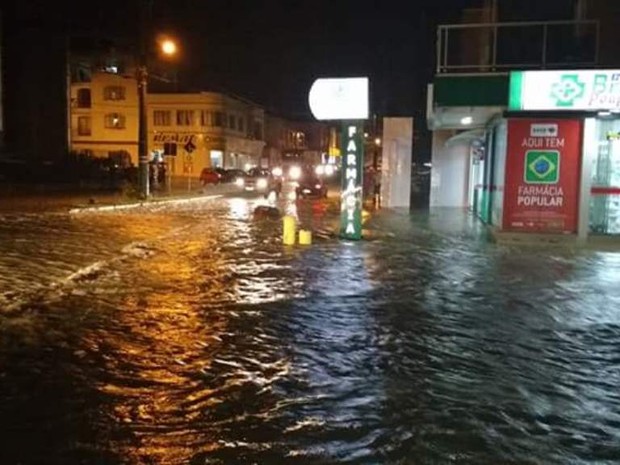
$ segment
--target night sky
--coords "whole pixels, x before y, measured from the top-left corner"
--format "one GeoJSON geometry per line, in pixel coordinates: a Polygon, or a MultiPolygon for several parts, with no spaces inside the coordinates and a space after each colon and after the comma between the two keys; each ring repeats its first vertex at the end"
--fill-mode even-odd
{"type": "MultiPolygon", "coordinates": [[[[306,92],[316,77],[365,75],[371,78],[371,111],[380,115],[423,115],[425,108],[425,90],[433,75],[435,33],[437,24],[458,22],[463,8],[481,5],[481,0],[153,0],[153,30],[178,36],[182,51],[176,63],[182,89],[227,91],[253,100],[275,113],[290,117],[309,117],[306,92]]],[[[138,27],[140,0],[94,0],[88,1],[10,0],[29,22],[63,23],[73,34],[86,33],[101,36],[135,38],[138,27]]],[[[550,16],[557,18],[561,10],[557,5],[569,5],[572,0],[499,0],[500,9],[513,16],[504,19],[543,19],[550,16]]]]}
{"type": "MultiPolygon", "coordinates": [[[[426,84],[432,76],[435,27],[437,23],[457,21],[463,6],[479,4],[479,0],[162,0],[153,0],[153,30],[177,36],[183,52],[176,64],[182,87],[188,90],[225,90],[253,100],[274,112],[291,117],[308,117],[307,91],[316,77],[366,75],[371,78],[372,111],[381,114],[406,115],[424,111],[426,84]]],[[[34,3],[47,10],[46,17],[69,22],[73,31],[112,36],[131,37],[136,34],[139,0],[92,0],[88,2],[71,2],[62,10],[53,2],[42,0],[21,0],[19,4],[34,3]]]]}
{"type": "Polygon", "coordinates": [[[212,86],[236,92],[288,116],[304,116],[308,114],[306,95],[312,82],[316,77],[365,75],[371,77],[372,110],[381,114],[410,114],[424,103],[425,84],[431,76],[434,27],[437,21],[457,18],[466,0],[420,1],[336,0],[291,1],[265,0],[240,1],[222,0],[197,1],[180,0],[173,6],[164,1],[155,6],[155,15],[162,28],[172,30],[180,37],[185,52],[180,65],[184,82],[195,87],[212,86]]]}

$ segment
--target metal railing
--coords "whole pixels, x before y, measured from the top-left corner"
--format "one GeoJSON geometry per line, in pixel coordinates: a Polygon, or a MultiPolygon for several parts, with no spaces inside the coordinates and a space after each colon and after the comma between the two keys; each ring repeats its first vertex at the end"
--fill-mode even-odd
{"type": "Polygon", "coordinates": [[[437,32],[437,73],[458,73],[503,72],[513,69],[542,69],[549,68],[598,66],[599,58],[600,26],[597,20],[577,20],[572,21],[522,22],[488,23],[440,25],[437,32]]]}

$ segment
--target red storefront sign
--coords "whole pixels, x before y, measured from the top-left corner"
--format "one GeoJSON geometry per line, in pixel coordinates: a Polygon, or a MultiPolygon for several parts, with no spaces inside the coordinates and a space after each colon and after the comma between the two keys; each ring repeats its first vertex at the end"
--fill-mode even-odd
{"type": "Polygon", "coordinates": [[[582,129],[581,120],[521,119],[511,119],[508,123],[508,134],[503,219],[503,229],[510,231],[567,233],[575,233],[577,229],[582,129]]]}

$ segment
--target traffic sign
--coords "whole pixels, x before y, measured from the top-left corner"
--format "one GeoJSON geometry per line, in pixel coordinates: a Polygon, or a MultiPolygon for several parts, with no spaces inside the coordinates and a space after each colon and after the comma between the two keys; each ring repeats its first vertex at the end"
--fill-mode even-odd
{"type": "Polygon", "coordinates": [[[192,153],[196,148],[196,146],[193,142],[193,135],[184,146],[185,151],[189,153],[192,153]]]}

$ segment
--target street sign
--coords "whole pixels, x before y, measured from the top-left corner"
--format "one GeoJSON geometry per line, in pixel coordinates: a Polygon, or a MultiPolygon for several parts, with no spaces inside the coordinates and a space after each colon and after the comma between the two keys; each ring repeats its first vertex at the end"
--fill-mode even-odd
{"type": "Polygon", "coordinates": [[[168,142],[164,143],[164,155],[171,156],[176,156],[177,154],[177,144],[172,142],[168,142]]]}
{"type": "Polygon", "coordinates": [[[191,153],[196,149],[196,145],[193,142],[193,135],[184,146],[184,148],[187,153],[191,153]]]}

